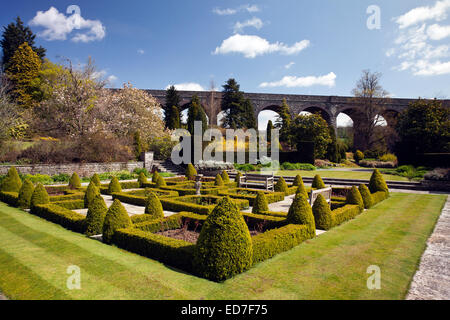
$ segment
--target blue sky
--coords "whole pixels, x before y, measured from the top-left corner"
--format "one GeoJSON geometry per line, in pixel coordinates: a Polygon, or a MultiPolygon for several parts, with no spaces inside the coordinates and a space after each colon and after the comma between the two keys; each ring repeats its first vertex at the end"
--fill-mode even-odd
{"type": "Polygon", "coordinates": [[[212,79],[219,88],[230,77],[236,78],[243,91],[256,92],[331,95],[350,95],[363,68],[383,73],[382,86],[395,97],[450,98],[450,0],[430,1],[407,0],[381,1],[350,0],[344,1],[329,0],[311,1],[288,0],[240,1],[189,0],[185,1],[43,1],[17,0],[1,4],[0,24],[6,26],[18,15],[38,34],[37,43],[47,48],[47,57],[54,62],[60,62],[62,57],[70,58],[74,62],[84,63],[91,55],[103,76],[111,80],[111,86],[118,87],[126,81],[139,88],[164,89],[170,84],[180,84],[180,88],[209,88],[212,79]],[[376,5],[380,10],[380,29],[368,29],[367,22],[374,12],[366,13],[369,5],[376,5]],[[80,7],[79,21],[65,11],[71,4],[80,7]]]}

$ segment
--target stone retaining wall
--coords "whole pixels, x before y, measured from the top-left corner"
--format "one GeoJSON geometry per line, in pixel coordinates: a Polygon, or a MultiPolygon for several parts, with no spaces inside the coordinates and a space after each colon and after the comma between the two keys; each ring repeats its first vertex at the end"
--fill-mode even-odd
{"type": "MultiPolygon", "coordinates": [[[[152,170],[153,162],[153,153],[146,153],[141,156],[141,161],[135,162],[99,163],[83,163],[61,164],[53,164],[17,165],[15,166],[19,173],[26,174],[40,174],[52,176],[58,174],[67,174],[71,175],[75,172],[81,177],[89,177],[96,173],[100,174],[100,173],[120,171],[124,170],[132,172],[137,168],[145,168],[150,171],[152,170]]],[[[11,166],[0,165],[0,175],[4,175],[7,173],[11,166]]]]}

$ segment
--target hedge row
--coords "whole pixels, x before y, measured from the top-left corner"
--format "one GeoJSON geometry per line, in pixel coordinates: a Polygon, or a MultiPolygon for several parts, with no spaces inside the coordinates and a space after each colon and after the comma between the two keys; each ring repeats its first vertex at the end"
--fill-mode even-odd
{"type": "Polygon", "coordinates": [[[339,225],[346,221],[353,219],[358,215],[361,213],[360,209],[358,205],[345,205],[345,206],[332,211],[331,213],[332,215],[332,223],[331,227],[334,227],[339,225]]]}
{"type": "Polygon", "coordinates": [[[85,216],[52,203],[53,204],[38,205],[33,207],[30,212],[35,215],[52,222],[60,225],[70,230],[81,233],[84,233],[85,227],[85,216]]]}
{"type": "Polygon", "coordinates": [[[85,204],[84,200],[70,200],[66,201],[57,201],[51,202],[51,203],[59,206],[69,210],[74,210],[85,209],[85,204]]]}
{"type": "Polygon", "coordinates": [[[61,196],[50,196],[50,202],[66,201],[71,200],[80,200],[84,199],[85,195],[85,194],[81,192],[78,192],[68,194],[61,196]]]}
{"type": "MultiPolygon", "coordinates": [[[[184,196],[186,197],[172,198],[168,198],[160,199],[162,205],[164,210],[168,211],[177,212],[191,212],[196,213],[202,215],[209,215],[215,207],[216,205],[205,206],[183,201],[191,198],[199,198],[203,196],[184,196]]],[[[250,203],[246,200],[238,199],[233,199],[233,202],[241,209],[248,208],[250,203]]],[[[213,197],[212,195],[208,197],[213,197]]]]}
{"type": "MultiPolygon", "coordinates": [[[[182,196],[196,195],[196,189],[191,187],[191,184],[188,184],[184,186],[183,185],[169,186],[161,187],[162,190],[174,191],[178,193],[181,197],[182,196]]],[[[225,190],[226,188],[225,186],[219,187],[213,186],[209,186],[206,188],[202,188],[200,191],[202,195],[213,195],[217,196],[221,190],[225,190]]]]}
{"type": "Polygon", "coordinates": [[[263,261],[269,259],[278,254],[289,250],[309,239],[308,230],[307,225],[295,225],[291,224],[280,228],[267,231],[252,238],[253,248],[253,265],[263,261]]]}
{"type": "Polygon", "coordinates": [[[286,217],[281,217],[265,215],[241,212],[247,224],[247,225],[250,229],[253,228],[258,227],[262,225],[265,230],[270,229],[278,228],[283,226],[287,224],[286,219],[286,217]]]}
{"type": "Polygon", "coordinates": [[[137,218],[131,220],[134,224],[133,227],[141,230],[151,232],[153,233],[180,228],[182,224],[182,219],[181,215],[174,215],[169,217],[161,219],[153,219],[145,221],[139,222],[137,218]]]}
{"type": "Polygon", "coordinates": [[[6,192],[2,191],[1,193],[0,191],[0,201],[5,203],[11,206],[16,207],[18,203],[19,193],[17,192],[6,192]]]}
{"type": "Polygon", "coordinates": [[[137,229],[120,229],[115,232],[112,239],[112,243],[118,247],[123,249],[170,265],[187,271],[192,271],[192,263],[194,251],[196,246],[194,244],[184,241],[170,238],[137,229]]]}
{"type": "Polygon", "coordinates": [[[257,192],[263,192],[268,203],[269,204],[281,201],[283,201],[286,195],[282,192],[266,192],[259,190],[248,189],[240,188],[235,188],[233,189],[225,190],[219,192],[219,196],[229,196],[230,198],[237,199],[241,199],[248,200],[250,205],[250,206],[254,206],[254,201],[256,200],[257,192]],[[242,194],[238,193],[241,191],[252,191],[256,193],[253,195],[246,194],[242,194]]]}
{"type": "Polygon", "coordinates": [[[147,197],[150,192],[156,193],[155,194],[159,197],[177,197],[179,196],[178,192],[174,191],[160,189],[150,188],[145,188],[147,189],[142,189],[124,192],[122,193],[129,195],[137,196],[142,197],[147,197]]]}
{"type": "Polygon", "coordinates": [[[388,194],[385,192],[379,191],[381,192],[372,193],[373,205],[375,205],[383,201],[388,198],[388,194]]]}

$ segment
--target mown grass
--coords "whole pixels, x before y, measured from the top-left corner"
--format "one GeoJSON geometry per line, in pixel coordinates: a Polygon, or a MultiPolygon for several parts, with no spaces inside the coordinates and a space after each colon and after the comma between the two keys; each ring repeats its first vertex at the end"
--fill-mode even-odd
{"type": "Polygon", "coordinates": [[[406,294],[429,237],[445,202],[445,196],[406,194],[393,194],[390,198],[353,220],[272,259],[259,264],[249,271],[223,283],[215,283],[186,274],[157,262],[101,243],[68,231],[56,225],[0,203],[0,290],[11,299],[232,299],[403,299],[406,294]],[[378,265],[382,271],[381,290],[368,290],[366,286],[368,275],[366,271],[369,265],[378,265]],[[70,290],[66,289],[67,269],[71,264],[81,267],[81,290],[70,290]]]}
{"type": "MultiPolygon", "coordinates": [[[[370,180],[371,174],[372,176],[372,171],[345,171],[333,170],[331,169],[329,170],[304,171],[303,170],[287,171],[279,171],[275,173],[275,175],[288,176],[293,176],[300,175],[303,177],[313,177],[318,174],[323,178],[353,179],[370,180]]],[[[382,174],[386,181],[410,181],[405,177],[396,175],[386,174],[382,174]]]]}

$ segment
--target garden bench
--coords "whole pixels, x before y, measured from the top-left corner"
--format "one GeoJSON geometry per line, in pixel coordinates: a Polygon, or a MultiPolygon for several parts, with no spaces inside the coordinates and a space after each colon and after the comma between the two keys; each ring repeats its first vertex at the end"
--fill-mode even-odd
{"type": "Polygon", "coordinates": [[[249,174],[245,174],[240,178],[239,185],[240,187],[247,188],[248,186],[257,187],[263,187],[268,191],[274,191],[274,181],[275,179],[273,173],[271,176],[255,174],[249,174]]]}
{"type": "Polygon", "coordinates": [[[312,190],[311,193],[309,201],[311,206],[313,206],[319,194],[321,194],[330,205],[331,201],[332,193],[332,188],[330,187],[328,188],[320,189],[316,190],[312,190]]]}

